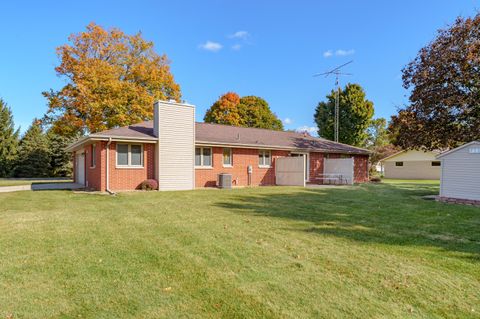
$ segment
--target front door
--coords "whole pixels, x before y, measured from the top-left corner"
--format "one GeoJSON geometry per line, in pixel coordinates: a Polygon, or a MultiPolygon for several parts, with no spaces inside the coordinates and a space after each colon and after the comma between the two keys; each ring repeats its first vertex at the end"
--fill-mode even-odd
{"type": "Polygon", "coordinates": [[[294,157],[303,157],[305,162],[305,171],[304,173],[305,177],[305,181],[308,181],[309,179],[309,154],[307,153],[291,153],[291,156],[294,157]]]}
{"type": "Polygon", "coordinates": [[[82,185],[85,185],[85,157],[84,153],[82,153],[76,155],[76,172],[75,182],[82,185]]]}

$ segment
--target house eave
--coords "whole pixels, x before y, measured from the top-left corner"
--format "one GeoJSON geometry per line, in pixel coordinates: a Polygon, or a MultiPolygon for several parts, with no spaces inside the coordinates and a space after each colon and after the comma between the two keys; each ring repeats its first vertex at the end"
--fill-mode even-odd
{"type": "Polygon", "coordinates": [[[220,147],[239,148],[256,149],[279,150],[291,151],[306,152],[310,152],[342,154],[368,155],[371,153],[367,151],[348,151],[334,150],[314,148],[301,148],[282,146],[271,145],[257,144],[230,143],[218,142],[200,141],[196,140],[195,145],[199,146],[220,147]]]}
{"type": "Polygon", "coordinates": [[[117,136],[108,136],[94,135],[90,135],[81,138],[75,142],[66,147],[65,150],[68,152],[72,152],[81,148],[85,144],[91,141],[104,141],[125,142],[131,142],[154,143],[158,143],[156,138],[139,137],[117,136]]]}

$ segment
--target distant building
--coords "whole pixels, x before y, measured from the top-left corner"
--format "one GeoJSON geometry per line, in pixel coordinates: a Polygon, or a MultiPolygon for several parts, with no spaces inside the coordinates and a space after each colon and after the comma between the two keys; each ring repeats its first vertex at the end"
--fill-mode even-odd
{"type": "Polygon", "coordinates": [[[400,179],[420,179],[431,180],[440,179],[441,169],[441,162],[435,157],[441,152],[435,151],[404,150],[385,158],[380,161],[385,178],[400,179]]]}

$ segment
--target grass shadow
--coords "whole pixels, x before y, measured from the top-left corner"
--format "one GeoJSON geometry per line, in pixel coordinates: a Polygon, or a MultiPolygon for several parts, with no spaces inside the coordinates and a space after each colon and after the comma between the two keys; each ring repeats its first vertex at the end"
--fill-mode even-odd
{"type": "Polygon", "coordinates": [[[264,216],[301,222],[298,227],[294,225],[291,230],[327,236],[334,236],[367,243],[377,243],[390,245],[438,247],[446,251],[468,253],[473,260],[480,261],[480,236],[478,229],[480,222],[480,208],[457,205],[452,205],[421,199],[426,195],[438,194],[438,185],[403,183],[399,184],[366,184],[352,188],[332,189],[301,189],[271,194],[235,194],[226,201],[217,202],[216,205],[238,214],[264,216]]]}

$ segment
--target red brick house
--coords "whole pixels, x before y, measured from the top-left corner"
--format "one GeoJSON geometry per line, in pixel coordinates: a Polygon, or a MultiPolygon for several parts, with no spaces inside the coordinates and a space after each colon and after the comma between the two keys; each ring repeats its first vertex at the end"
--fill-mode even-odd
{"type": "Polygon", "coordinates": [[[155,120],[109,130],[85,136],[68,147],[73,154],[74,168],[74,180],[90,189],[108,191],[135,190],[145,179],[156,179],[160,190],[192,189],[197,187],[216,187],[219,173],[231,173],[233,186],[276,185],[275,162],[279,157],[302,156],[305,161],[305,180],[310,183],[322,183],[326,160],[351,158],[353,182],[364,182],[368,180],[368,160],[369,154],[367,150],[306,135],[300,133],[202,123],[195,123],[195,108],[191,105],[163,101],[155,103],[155,120]]]}

